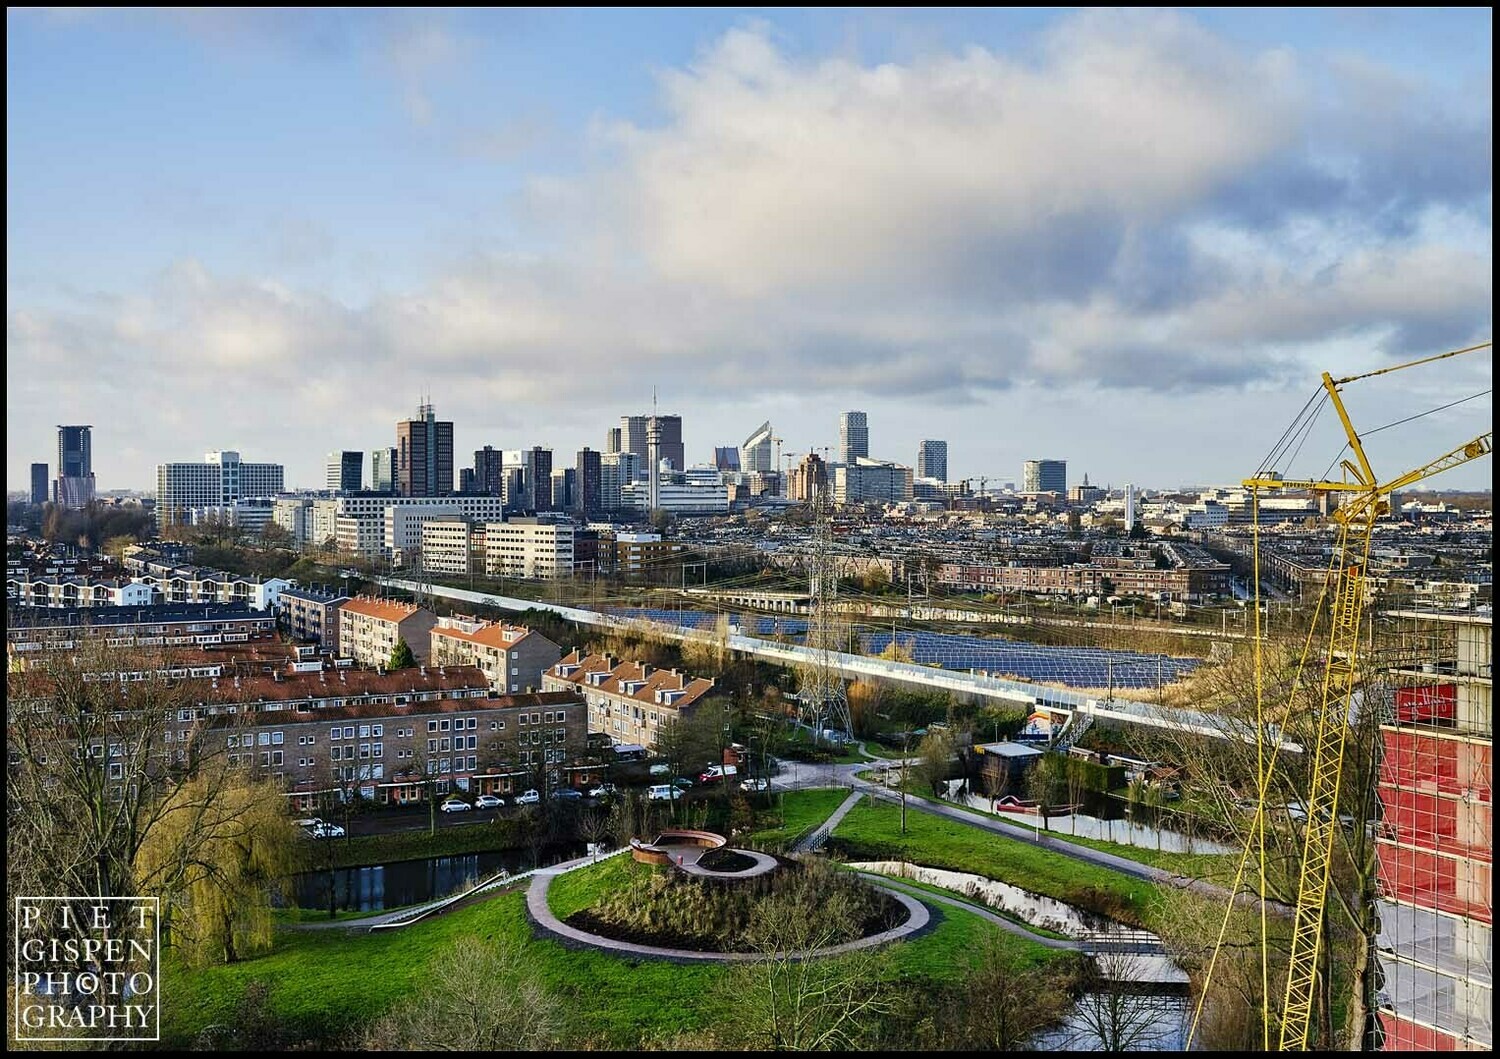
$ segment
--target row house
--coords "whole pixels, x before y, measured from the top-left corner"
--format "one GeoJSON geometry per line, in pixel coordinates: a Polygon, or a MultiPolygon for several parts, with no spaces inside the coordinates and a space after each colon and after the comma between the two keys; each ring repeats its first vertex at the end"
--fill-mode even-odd
{"type": "Polygon", "coordinates": [[[66,608],[39,608],[19,606],[8,609],[6,634],[8,649],[14,653],[54,649],[71,649],[84,640],[101,637],[109,646],[124,647],[132,646],[149,647],[207,645],[240,642],[275,632],[275,619],[271,614],[236,604],[203,604],[187,605],[157,604],[145,606],[66,608]]]}
{"type": "Polygon", "coordinates": [[[430,659],[432,664],[476,665],[486,676],[496,692],[512,694],[541,689],[543,673],[558,662],[562,654],[559,646],[546,637],[526,627],[455,616],[439,619],[432,630],[430,659]]]}
{"type": "Polygon", "coordinates": [[[238,603],[257,610],[274,610],[279,593],[293,585],[291,581],[281,578],[262,578],[252,575],[240,575],[188,566],[181,566],[165,572],[149,572],[134,579],[154,589],[162,602],[170,604],[193,603],[238,603]]]}
{"type": "Polygon", "coordinates": [[[685,677],[676,670],[655,669],[642,662],[617,662],[608,655],[588,655],[575,650],[542,675],[543,691],[581,691],[588,705],[588,731],[607,734],[614,744],[633,744],[653,749],[663,726],[690,716],[714,691],[716,683],[712,679],[685,677]]]}
{"type": "Polygon", "coordinates": [[[137,582],[73,575],[34,575],[24,574],[7,575],[7,599],[9,603],[37,607],[67,608],[105,606],[134,606],[149,605],[159,600],[152,585],[137,582]]]}

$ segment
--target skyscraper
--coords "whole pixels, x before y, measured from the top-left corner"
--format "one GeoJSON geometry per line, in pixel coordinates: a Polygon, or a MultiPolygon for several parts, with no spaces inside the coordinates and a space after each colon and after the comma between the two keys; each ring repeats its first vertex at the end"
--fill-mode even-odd
{"type": "Polygon", "coordinates": [[[544,511],[553,509],[552,486],[552,450],[536,447],[522,450],[502,450],[502,473],[506,479],[505,506],[514,511],[544,511]]]}
{"type": "Polygon", "coordinates": [[[1043,459],[1024,461],[1022,493],[1055,492],[1065,496],[1067,492],[1066,479],[1066,460],[1043,459]]]}
{"type": "Polygon", "coordinates": [[[659,458],[669,460],[673,469],[677,471],[686,470],[685,450],[682,438],[682,421],[679,415],[653,416],[626,416],[621,419],[620,451],[634,452],[639,458],[640,467],[645,468],[650,464],[647,434],[654,424],[659,439],[660,447],[659,458]]]}
{"type": "Polygon", "coordinates": [[[454,475],[453,422],[437,421],[432,404],[420,405],[417,419],[397,422],[397,487],[402,496],[440,496],[453,494],[454,475]]]}
{"type": "Polygon", "coordinates": [[[373,449],[371,453],[371,487],[374,491],[390,493],[395,491],[396,483],[396,474],[397,450],[389,447],[373,449]]]}
{"type": "Polygon", "coordinates": [[[931,440],[924,440],[920,442],[916,473],[916,477],[935,479],[943,482],[947,482],[947,441],[931,440]]]}
{"type": "Polygon", "coordinates": [[[48,464],[44,463],[31,463],[31,504],[38,505],[48,502],[49,494],[48,464]]]}
{"type": "Polygon", "coordinates": [[[85,508],[93,499],[95,486],[91,454],[91,425],[58,425],[58,473],[55,499],[58,504],[70,508],[85,508]]]}
{"type": "Polygon", "coordinates": [[[158,465],[156,514],[159,528],[187,522],[191,509],[203,507],[228,507],[243,499],[273,497],[284,490],[284,468],[278,464],[242,463],[238,451],[222,450],[206,453],[203,463],[171,463],[158,465]]]}
{"type": "Polygon", "coordinates": [[[337,493],[358,492],[363,488],[363,451],[339,450],[328,453],[325,461],[326,479],[326,490],[337,493]]]}
{"type": "Polygon", "coordinates": [[[605,454],[613,454],[622,451],[622,428],[615,427],[608,429],[604,451],[605,454]]]}
{"type": "Polygon", "coordinates": [[[744,440],[740,448],[740,471],[767,473],[775,470],[773,452],[773,430],[768,420],[762,424],[744,440]]]}
{"type": "Polygon", "coordinates": [[[1127,483],[1124,487],[1124,511],[1125,527],[1127,532],[1134,528],[1136,519],[1134,485],[1127,483]]]}
{"type": "Polygon", "coordinates": [[[859,457],[869,457],[869,441],[867,415],[862,411],[847,411],[840,415],[840,462],[851,466],[859,457]]]}
{"type": "Polygon", "coordinates": [[[488,445],[474,452],[474,487],[476,491],[497,496],[503,495],[503,452],[488,445]]]}
{"type": "Polygon", "coordinates": [[[587,516],[601,509],[602,465],[600,453],[586,447],[577,453],[576,464],[575,494],[573,508],[587,516]]]}

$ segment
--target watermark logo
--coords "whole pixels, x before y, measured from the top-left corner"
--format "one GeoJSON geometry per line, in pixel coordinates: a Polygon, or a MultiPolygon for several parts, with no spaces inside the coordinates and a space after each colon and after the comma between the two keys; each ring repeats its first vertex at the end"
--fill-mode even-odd
{"type": "Polygon", "coordinates": [[[159,898],[16,897],[14,910],[16,1017],[15,1036],[18,1041],[75,1041],[88,1040],[157,1041],[160,1036],[159,980],[160,958],[159,898]]]}

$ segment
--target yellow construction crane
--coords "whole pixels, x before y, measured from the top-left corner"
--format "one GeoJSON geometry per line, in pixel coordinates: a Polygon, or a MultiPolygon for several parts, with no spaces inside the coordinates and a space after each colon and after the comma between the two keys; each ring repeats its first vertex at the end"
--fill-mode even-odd
{"type": "MultiPolygon", "coordinates": [[[[1331,602],[1329,630],[1322,647],[1323,678],[1314,740],[1304,751],[1312,754],[1292,942],[1285,990],[1279,1050],[1306,1050],[1315,1002],[1329,873],[1338,819],[1339,796],[1365,600],[1365,581],[1374,523],[1387,510],[1391,493],[1492,452],[1493,433],[1486,433],[1421,466],[1382,483],[1376,476],[1344,405],[1340,390],[1350,383],[1491,347],[1487,343],[1337,380],[1325,371],[1321,387],[1338,415],[1353,459],[1342,459],[1340,480],[1288,480],[1267,466],[1242,484],[1250,490],[1256,515],[1254,553],[1257,726],[1261,741],[1257,814],[1249,830],[1234,888],[1237,894],[1250,853],[1259,846],[1263,944],[1264,948],[1265,867],[1264,830],[1271,780],[1279,746],[1268,753],[1264,745],[1265,719],[1260,699],[1262,687],[1259,582],[1258,502],[1262,491],[1292,489],[1339,495],[1341,501],[1331,515],[1338,528],[1322,599],[1331,602]]],[[[1270,1047],[1270,993],[1267,987],[1263,1011],[1265,1046],[1270,1047]]],[[[1219,953],[1216,947],[1204,986],[1205,998],[1219,953]]],[[[1218,944],[1222,945],[1231,910],[1227,908],[1218,944]]],[[[1198,1027],[1196,1016],[1188,1046],[1198,1027]]]]}

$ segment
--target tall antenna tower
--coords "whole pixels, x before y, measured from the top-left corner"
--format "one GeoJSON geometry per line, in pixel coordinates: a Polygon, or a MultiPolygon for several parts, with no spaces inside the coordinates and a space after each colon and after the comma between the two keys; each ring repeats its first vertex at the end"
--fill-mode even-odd
{"type": "Polygon", "coordinates": [[[807,639],[810,656],[803,667],[799,696],[802,721],[813,728],[815,737],[827,728],[853,735],[843,675],[835,655],[844,649],[846,633],[836,607],[838,576],[833,550],[831,489],[826,485],[815,491],[813,501],[813,549],[809,566],[809,589],[813,604],[807,639]]]}

